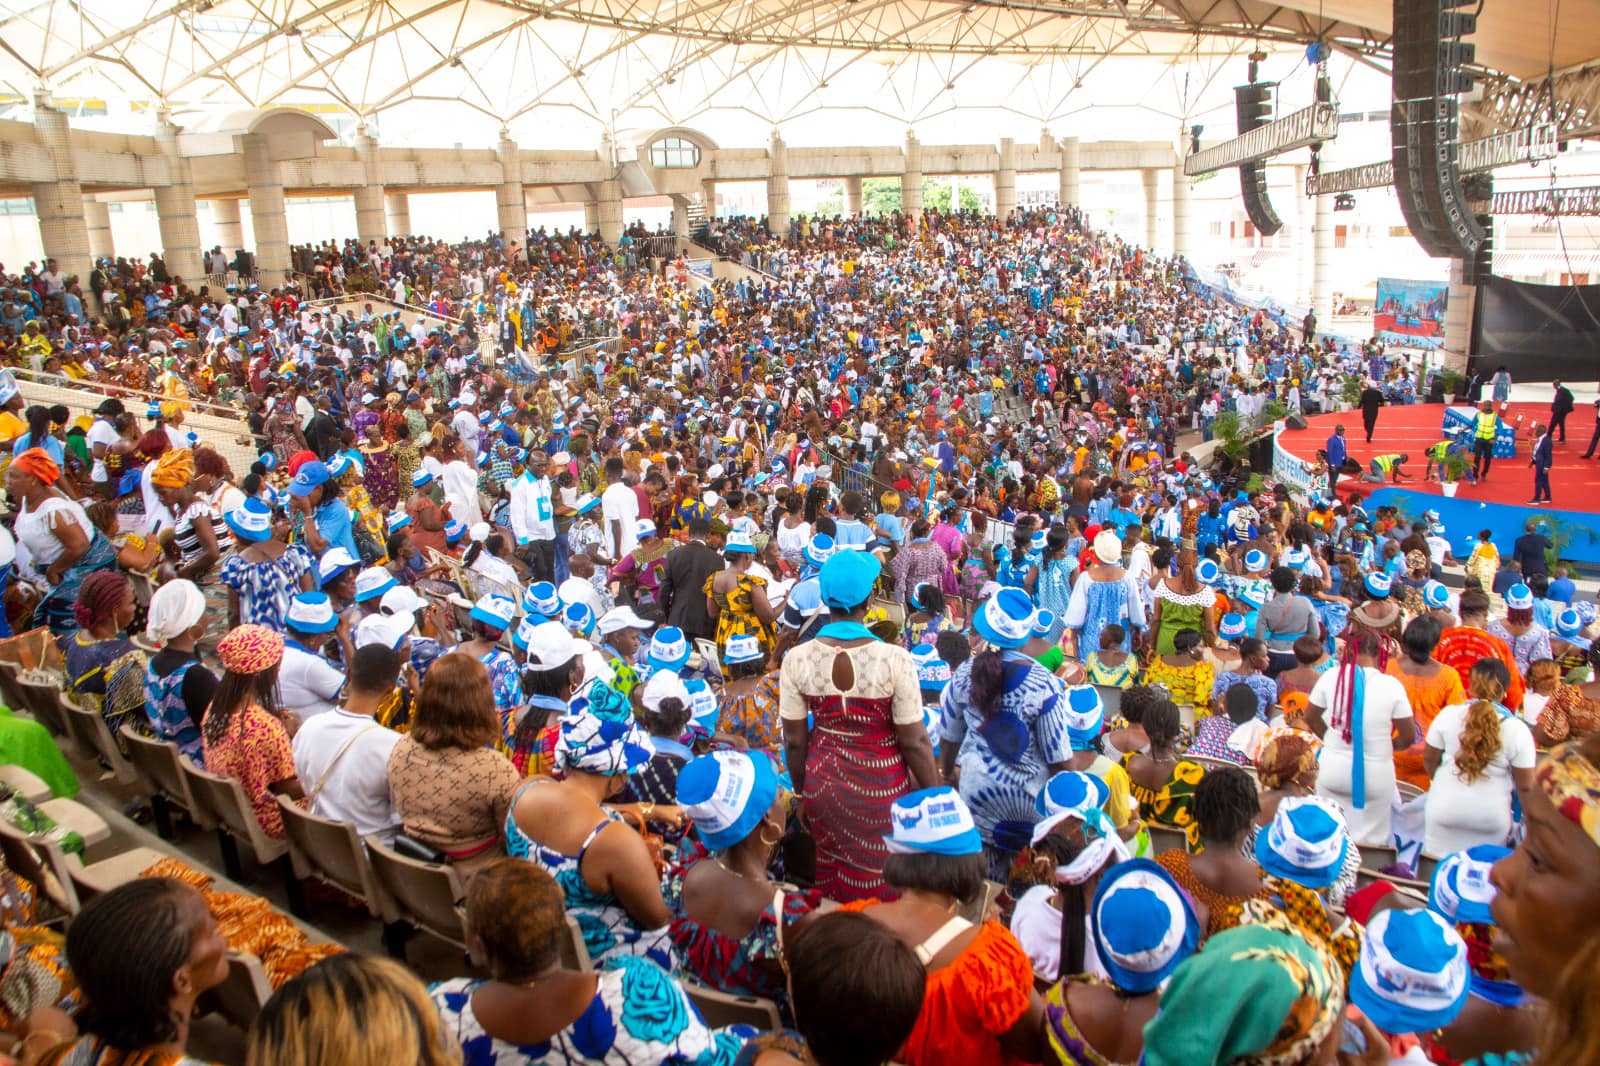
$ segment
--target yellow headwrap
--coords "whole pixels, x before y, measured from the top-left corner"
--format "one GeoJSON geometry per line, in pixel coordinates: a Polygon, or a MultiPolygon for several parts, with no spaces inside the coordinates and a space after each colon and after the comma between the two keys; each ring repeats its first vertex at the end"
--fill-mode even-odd
{"type": "Polygon", "coordinates": [[[151,476],[152,485],[171,488],[182,487],[192,481],[195,469],[194,454],[188,449],[168,449],[156,461],[151,476]]]}

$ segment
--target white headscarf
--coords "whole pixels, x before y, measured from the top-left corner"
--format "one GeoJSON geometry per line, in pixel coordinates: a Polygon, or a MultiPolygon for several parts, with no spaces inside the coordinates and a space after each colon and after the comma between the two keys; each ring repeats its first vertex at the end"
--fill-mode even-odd
{"type": "Polygon", "coordinates": [[[204,596],[195,583],[186,579],[174,579],[160,586],[152,595],[147,617],[146,638],[160,645],[177,637],[197,624],[203,615],[206,607],[204,596]]]}

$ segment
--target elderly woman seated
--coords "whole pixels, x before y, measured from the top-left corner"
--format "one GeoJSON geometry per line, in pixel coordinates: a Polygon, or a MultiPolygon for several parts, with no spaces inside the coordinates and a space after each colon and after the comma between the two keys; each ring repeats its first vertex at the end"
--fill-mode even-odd
{"type": "Polygon", "coordinates": [[[100,711],[114,735],[131,714],[143,709],[146,655],[125,634],[136,613],[133,588],[121,573],[111,570],[90,573],[80,588],[73,614],[81,627],[63,641],[67,688],[83,707],[100,711]]]}

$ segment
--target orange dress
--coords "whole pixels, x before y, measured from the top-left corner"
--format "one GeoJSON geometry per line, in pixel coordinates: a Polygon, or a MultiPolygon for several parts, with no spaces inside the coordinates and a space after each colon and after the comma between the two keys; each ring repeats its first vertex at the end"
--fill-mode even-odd
{"type": "MultiPolygon", "coordinates": [[[[1034,986],[1033,968],[1023,948],[1011,933],[996,921],[985,921],[972,942],[952,963],[928,973],[923,1009],[909,1039],[895,1060],[908,1066],[941,1066],[957,1062],[963,1066],[1009,1066],[1023,1061],[1006,1054],[999,1039],[1019,1021],[1028,1009],[1034,986]]],[[[865,900],[841,904],[841,910],[865,911],[881,901],[865,900]]]]}
{"type": "Polygon", "coordinates": [[[1387,673],[1399,680],[1406,691],[1416,723],[1417,741],[1410,748],[1394,753],[1397,778],[1427,791],[1431,784],[1431,778],[1422,767],[1426,733],[1438,712],[1445,707],[1467,701],[1461,678],[1457,671],[1447,666],[1428,679],[1401,672],[1396,662],[1390,662],[1387,673]]]}

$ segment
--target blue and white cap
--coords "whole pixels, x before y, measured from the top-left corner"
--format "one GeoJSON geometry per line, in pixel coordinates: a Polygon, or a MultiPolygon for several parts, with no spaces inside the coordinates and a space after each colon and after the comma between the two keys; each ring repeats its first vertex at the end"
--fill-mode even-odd
{"type": "MultiPolygon", "coordinates": [[[[7,403],[19,394],[20,388],[13,373],[9,370],[2,370],[0,374],[0,404],[7,403]]],[[[159,407],[156,414],[149,417],[156,417],[159,413],[159,407]]]]}
{"type": "Polygon", "coordinates": [[[1118,989],[1140,995],[1156,990],[1184,959],[1196,952],[1201,936],[1200,925],[1188,898],[1166,870],[1149,859],[1131,859],[1111,867],[1103,874],[1092,901],[1090,918],[1097,951],[1111,979],[1118,989]]]}
{"type": "Polygon", "coordinates": [[[525,614],[520,620],[517,626],[512,633],[511,639],[514,646],[519,650],[526,651],[533,634],[533,630],[540,624],[540,619],[536,615],[525,614]]]}
{"type": "Polygon", "coordinates": [[[1534,599],[1531,589],[1525,584],[1519,582],[1511,586],[1505,593],[1505,601],[1508,609],[1526,610],[1533,607],[1534,599]]]}
{"type": "Polygon", "coordinates": [[[1045,608],[1040,608],[1036,612],[1033,619],[1032,632],[1034,636],[1048,636],[1056,622],[1056,617],[1053,611],[1045,608]]]}
{"type": "Polygon", "coordinates": [[[890,809],[892,834],[883,839],[890,854],[913,854],[924,853],[956,856],[982,853],[982,842],[969,807],[956,790],[948,786],[939,786],[910,793],[895,800],[890,809]]]}
{"type": "Polygon", "coordinates": [[[1257,859],[1269,873],[1314,889],[1322,889],[1333,883],[1341,872],[1350,843],[1343,814],[1339,807],[1318,797],[1292,797],[1282,801],[1266,833],[1258,836],[1257,859]]]}
{"type": "Polygon", "coordinates": [[[1043,551],[1047,543],[1047,535],[1045,531],[1041,529],[1034,532],[1030,538],[1030,551],[1043,551]]]}
{"type": "Polygon", "coordinates": [[[1078,771],[1060,771],[1050,777],[1035,798],[1035,811],[1041,818],[1034,828],[1032,840],[1035,845],[1047,837],[1057,824],[1068,818],[1086,820],[1089,811],[1101,809],[1111,793],[1105,781],[1095,775],[1078,771]]]}
{"type": "Polygon", "coordinates": [[[1254,581],[1247,581],[1240,585],[1237,592],[1237,598],[1252,608],[1260,608],[1266,602],[1267,596],[1266,590],[1262,583],[1254,581]]]}
{"type": "Polygon", "coordinates": [[[684,682],[689,698],[689,704],[693,720],[709,732],[714,733],[718,724],[719,710],[716,693],[704,678],[690,678],[684,682]]]}
{"type": "Polygon", "coordinates": [[[332,546],[319,557],[317,565],[318,580],[321,585],[326,585],[348,570],[359,565],[358,560],[346,549],[340,546],[332,546]]]}
{"type": "Polygon", "coordinates": [[[1377,599],[1383,599],[1389,596],[1392,586],[1392,579],[1386,574],[1379,572],[1368,572],[1364,578],[1364,587],[1369,595],[1377,599]]]}
{"type": "Polygon", "coordinates": [[[677,803],[694,824],[702,842],[713,851],[722,851],[743,841],[758,827],[776,800],[779,786],[777,776],[768,757],[760,752],[717,751],[693,759],[680,770],[677,780],[677,803]]]}
{"type": "Polygon", "coordinates": [[[240,507],[227,513],[224,517],[225,522],[239,539],[254,542],[265,540],[271,536],[272,512],[269,506],[257,498],[247,498],[240,507]]]}
{"type": "Polygon", "coordinates": [[[292,597],[287,610],[286,623],[288,628],[304,633],[318,634],[330,632],[337,628],[339,620],[333,609],[331,601],[327,594],[319,591],[299,593],[292,597]]]}
{"type": "Polygon", "coordinates": [[[396,509],[388,514],[386,518],[386,528],[390,535],[412,524],[413,518],[403,510],[396,509]]]}
{"type": "Polygon", "coordinates": [[[347,454],[342,452],[334,455],[326,464],[329,476],[336,479],[340,477],[355,465],[355,461],[347,454]]]}
{"type": "Polygon", "coordinates": [[[579,636],[588,637],[594,630],[597,620],[592,608],[579,600],[566,606],[561,613],[561,622],[570,631],[579,636]]]}
{"type": "Polygon", "coordinates": [[[1283,554],[1281,560],[1284,567],[1299,571],[1311,563],[1312,555],[1309,549],[1302,547],[1296,547],[1286,550],[1283,554]]]}
{"type": "Polygon", "coordinates": [[[812,536],[802,550],[802,556],[811,565],[819,568],[832,556],[836,549],[836,545],[833,537],[827,534],[820,533],[812,536]]]}
{"type": "Polygon", "coordinates": [[[1561,612],[1555,620],[1555,626],[1558,637],[1568,640],[1577,637],[1583,627],[1583,619],[1577,610],[1569,608],[1561,612]]]}
{"type": "Polygon", "coordinates": [[[1234,612],[1228,612],[1223,615],[1218,624],[1219,637],[1227,641],[1236,641],[1242,639],[1247,635],[1245,621],[1241,614],[1234,612]]]}
{"type": "Polygon", "coordinates": [[[924,691],[943,691],[950,681],[952,674],[949,664],[939,656],[935,647],[927,644],[918,644],[911,649],[912,658],[916,668],[920,688],[924,691]]]}
{"type": "Polygon", "coordinates": [[[1482,844],[1466,850],[1453,853],[1438,862],[1431,877],[1428,906],[1453,923],[1493,923],[1490,907],[1498,891],[1490,879],[1491,867],[1512,853],[1510,849],[1492,844],[1482,844]]]}
{"type": "Polygon", "coordinates": [[[431,483],[434,479],[434,475],[429,472],[426,468],[420,468],[414,472],[411,481],[413,488],[421,488],[431,483]]]}
{"type": "Polygon", "coordinates": [[[529,585],[522,596],[522,608],[526,613],[537,615],[546,620],[554,619],[561,613],[562,605],[554,584],[547,581],[540,581],[529,585]]]}
{"type": "Polygon", "coordinates": [[[478,597],[470,612],[470,618],[502,632],[511,628],[517,612],[515,603],[508,597],[491,594],[478,597]]]}
{"type": "Polygon", "coordinates": [[[1258,573],[1266,571],[1270,564],[1270,559],[1264,551],[1257,549],[1253,549],[1245,553],[1243,561],[1246,571],[1252,573],[1258,573]]]}
{"type": "Polygon", "coordinates": [[[650,642],[647,655],[648,664],[657,669],[675,674],[685,666],[690,656],[689,642],[681,628],[674,626],[666,626],[656,631],[650,642]]]}
{"type": "Polygon", "coordinates": [[[1429,580],[1424,586],[1422,594],[1425,605],[1431,609],[1447,609],[1450,605],[1450,594],[1448,588],[1442,582],[1435,580],[1429,580]]]}
{"type": "Polygon", "coordinates": [[[1090,684],[1070,686],[1061,697],[1065,704],[1063,719],[1068,728],[1069,736],[1075,748],[1090,743],[1102,733],[1104,726],[1104,703],[1097,688],[1090,684]]]}
{"type": "Polygon", "coordinates": [[[1198,580],[1203,584],[1209,586],[1216,586],[1220,581],[1222,576],[1220,567],[1216,561],[1211,559],[1202,559],[1196,566],[1195,573],[1198,580]]]}
{"type": "Polygon", "coordinates": [[[973,625],[986,641],[997,648],[1010,649],[1021,647],[1031,638],[1034,612],[1033,604],[1025,592],[1014,587],[1006,587],[987,600],[974,616],[973,625]]]}
{"type": "Polygon", "coordinates": [[[397,585],[396,579],[386,568],[373,566],[362,570],[357,574],[354,598],[356,602],[365,602],[379,597],[397,585]]]}
{"type": "Polygon", "coordinates": [[[729,637],[723,649],[722,658],[726,664],[735,664],[756,661],[762,658],[763,654],[758,637],[753,634],[743,634],[729,637]]]}
{"type": "Polygon", "coordinates": [[[725,553],[732,553],[755,554],[755,549],[753,541],[748,532],[735,530],[726,535],[723,549],[725,553]]]}
{"type": "Polygon", "coordinates": [[[1456,928],[1428,909],[1388,909],[1380,912],[1369,922],[1358,960],[1350,975],[1349,998],[1383,1033],[1400,1034],[1429,1032],[1452,1022],[1463,1008],[1471,987],[1467,947],[1456,928]]]}

